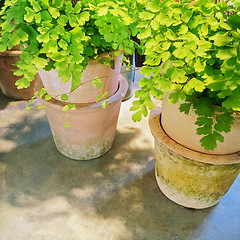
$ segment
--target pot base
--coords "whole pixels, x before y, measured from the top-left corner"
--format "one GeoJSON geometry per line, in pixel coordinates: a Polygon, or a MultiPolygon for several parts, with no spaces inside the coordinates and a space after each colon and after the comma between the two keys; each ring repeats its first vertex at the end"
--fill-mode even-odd
{"type": "Polygon", "coordinates": [[[107,152],[109,151],[113,144],[114,138],[114,136],[108,137],[108,136],[100,138],[99,140],[93,139],[92,143],[85,144],[78,145],[68,144],[61,139],[54,135],[53,135],[56,146],[59,152],[65,156],[72,159],[77,160],[88,160],[96,158],[101,156],[107,152]]]}

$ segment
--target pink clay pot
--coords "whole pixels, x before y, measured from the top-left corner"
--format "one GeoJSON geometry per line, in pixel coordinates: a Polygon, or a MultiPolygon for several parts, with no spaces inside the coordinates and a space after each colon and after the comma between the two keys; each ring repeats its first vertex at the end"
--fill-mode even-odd
{"type": "Polygon", "coordinates": [[[162,124],[163,128],[167,135],[177,142],[190,149],[204,153],[211,154],[232,154],[240,151],[240,115],[238,114],[234,115],[234,123],[231,128],[231,131],[228,133],[223,132],[221,133],[224,137],[224,142],[217,142],[217,149],[206,151],[201,145],[200,140],[204,135],[197,135],[196,132],[197,126],[194,124],[197,120],[198,114],[197,116],[191,108],[188,115],[181,113],[179,109],[181,102],[174,104],[169,103],[168,97],[165,93],[162,103],[162,124]]]}
{"type": "MultiPolygon", "coordinates": [[[[16,66],[12,66],[19,60],[19,57],[21,53],[21,51],[17,50],[7,50],[7,51],[0,53],[0,88],[5,96],[20,100],[27,100],[31,98],[34,94],[35,79],[30,83],[30,87],[22,89],[17,89],[17,87],[15,84],[17,80],[21,78],[22,77],[15,76],[11,70],[17,68],[16,66]]],[[[36,78],[40,77],[37,74],[36,78]]]]}
{"type": "MultiPolygon", "coordinates": [[[[107,91],[108,92],[104,99],[105,99],[113,95],[117,90],[118,86],[118,82],[121,70],[121,65],[122,55],[119,57],[114,56],[115,65],[115,69],[113,69],[109,66],[104,65],[99,63],[98,60],[90,60],[85,70],[83,71],[81,81],[82,84],[75,90],[73,90],[77,93],[73,95],[75,96],[70,95],[70,102],[86,103],[95,102],[98,95],[103,93],[107,91]],[[102,81],[104,86],[100,92],[99,88],[92,85],[92,81],[95,77],[99,77],[102,81]]],[[[65,94],[69,95],[71,88],[71,84],[72,80],[71,79],[67,82],[62,82],[62,79],[58,77],[58,69],[54,69],[50,71],[46,71],[42,69],[39,69],[39,74],[42,81],[44,87],[50,95],[51,95],[56,99],[60,100],[61,94],[65,94]]],[[[106,55],[105,53],[100,56],[106,55]]]]}
{"type": "Polygon", "coordinates": [[[41,99],[40,100],[45,106],[47,116],[53,135],[57,149],[64,155],[72,159],[79,160],[87,160],[99,157],[108,151],[112,146],[115,136],[118,117],[122,100],[126,93],[128,87],[128,83],[124,78],[120,77],[119,86],[115,94],[110,97],[106,108],[102,109],[102,101],[96,103],[82,104],[76,103],[76,110],[67,110],[67,112],[63,112],[62,109],[66,103],[55,99],[52,99],[48,101],[41,99]],[[69,127],[65,127],[65,122],[69,123],[69,127]]]}

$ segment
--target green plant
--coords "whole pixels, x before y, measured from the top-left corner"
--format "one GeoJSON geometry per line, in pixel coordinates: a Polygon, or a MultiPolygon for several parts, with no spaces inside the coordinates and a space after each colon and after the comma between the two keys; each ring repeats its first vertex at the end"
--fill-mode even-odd
{"type": "Polygon", "coordinates": [[[177,2],[169,0],[154,0],[146,4],[146,10],[139,14],[139,23],[137,27],[141,30],[138,36],[146,56],[146,60],[141,71],[146,77],[140,80],[139,85],[141,89],[135,93],[136,97],[140,100],[136,100],[131,108],[132,111],[137,111],[133,116],[133,121],[141,121],[142,115],[147,116],[148,110],[155,108],[150,96],[161,100],[163,93],[170,93],[169,100],[173,104],[179,101],[183,102],[180,107],[180,111],[188,114],[192,106],[198,117],[196,124],[198,126],[197,130],[197,134],[202,135],[201,144],[205,149],[210,150],[216,149],[217,141],[224,142],[221,132],[229,132],[233,123],[233,116],[240,109],[240,21],[239,0],[235,1],[225,1],[217,2],[210,0],[201,0],[195,1],[195,5],[188,0],[181,0],[177,2]]]}
{"type": "MultiPolygon", "coordinates": [[[[14,45],[21,44],[21,49],[22,53],[17,64],[18,69],[14,70],[14,74],[23,77],[16,82],[17,87],[20,89],[28,87],[38,71],[38,67],[48,71],[54,68],[59,70],[59,77],[65,82],[72,78],[71,92],[81,84],[81,75],[88,63],[89,59],[97,59],[100,54],[104,52],[109,52],[109,56],[99,60],[100,62],[115,67],[111,53],[112,50],[117,57],[123,52],[126,54],[133,54],[135,47],[134,43],[130,38],[131,35],[136,35],[135,20],[131,11],[130,13],[132,2],[127,0],[119,1],[110,0],[106,1],[98,0],[84,1],[68,0],[7,0],[1,12],[4,21],[0,26],[2,30],[2,36],[0,39],[0,51],[11,49],[14,45]]],[[[102,85],[95,79],[94,85],[102,85]]],[[[63,95],[65,102],[67,96],[63,95]]],[[[51,98],[51,96],[47,95],[44,97],[51,98]]],[[[44,91],[40,95],[44,95],[44,91]]]]}

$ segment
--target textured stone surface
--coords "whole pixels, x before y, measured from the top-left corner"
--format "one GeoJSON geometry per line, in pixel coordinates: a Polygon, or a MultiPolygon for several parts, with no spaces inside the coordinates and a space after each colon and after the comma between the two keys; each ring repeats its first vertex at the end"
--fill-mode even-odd
{"type": "Polygon", "coordinates": [[[192,240],[240,240],[240,203],[240,181],[239,177],[224,198],[214,207],[204,210],[195,210],[187,209],[176,204],[165,197],[158,188],[154,174],[154,164],[153,141],[146,118],[140,123],[132,123],[129,109],[132,99],[123,103],[121,109],[115,142],[111,150],[103,156],[94,160],[86,162],[81,162],[68,159],[59,153],[56,148],[43,110],[24,110],[25,102],[13,102],[0,95],[0,236],[0,240],[192,240]]]}
{"type": "Polygon", "coordinates": [[[193,159],[186,158],[170,150],[157,139],[155,145],[155,171],[158,184],[163,193],[169,198],[180,205],[187,207],[199,209],[210,207],[219,202],[226,193],[238,175],[240,170],[240,163],[234,164],[216,165],[193,160],[193,159]]]}

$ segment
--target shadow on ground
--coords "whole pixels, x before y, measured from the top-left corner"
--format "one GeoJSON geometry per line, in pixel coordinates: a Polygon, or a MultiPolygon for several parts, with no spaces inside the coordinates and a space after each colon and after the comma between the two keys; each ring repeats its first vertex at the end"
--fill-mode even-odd
{"type": "Polygon", "coordinates": [[[4,109],[10,102],[15,102],[18,101],[11,98],[6,97],[2,92],[0,88],[0,110],[4,109]]]}
{"type": "MultiPolygon", "coordinates": [[[[3,155],[0,161],[0,201],[21,209],[38,209],[29,218],[32,224],[41,222],[50,223],[55,219],[68,215],[72,216],[68,222],[75,231],[86,231],[78,226],[83,224],[83,226],[94,225],[101,237],[96,239],[114,239],[128,240],[155,239],[176,239],[184,234],[185,238],[178,239],[184,239],[198,227],[211,210],[206,210],[199,212],[181,207],[168,200],[160,191],[156,183],[154,175],[154,161],[151,149],[147,148],[131,149],[131,141],[139,135],[138,129],[130,129],[128,133],[118,132],[112,149],[102,157],[89,161],[76,161],[66,158],[57,151],[51,135],[27,145],[22,145],[10,152],[3,155]],[[54,205],[61,205],[61,208],[54,209],[54,205]],[[159,238],[160,234],[164,238],[159,238]]],[[[75,239],[93,239],[90,231],[87,238],[72,238],[75,239]]]]}
{"type": "MultiPolygon", "coordinates": [[[[168,200],[160,191],[155,180],[154,171],[154,162],[153,149],[144,137],[141,144],[135,144],[137,140],[142,138],[141,129],[130,127],[118,130],[114,144],[111,150],[101,157],[88,161],[76,161],[66,158],[57,151],[46,119],[40,111],[39,115],[24,111],[20,115],[19,121],[10,123],[6,121],[8,132],[1,136],[3,140],[16,143],[14,148],[8,151],[4,151],[0,156],[0,209],[2,215],[5,210],[5,221],[12,212],[9,222],[14,225],[4,227],[20,233],[22,237],[9,239],[25,239],[31,233],[32,239],[41,239],[96,240],[171,240],[178,239],[183,240],[194,239],[203,240],[214,239],[211,234],[218,234],[218,239],[224,239],[232,229],[230,229],[223,235],[217,230],[224,226],[226,222],[220,222],[216,227],[210,225],[210,238],[201,238],[200,228],[208,222],[217,207],[199,211],[184,208],[168,200]],[[17,217],[17,224],[12,220],[17,217]]],[[[223,211],[227,211],[225,205],[220,205],[223,211]]],[[[235,211],[240,210],[239,207],[235,207],[235,211]]]]}

